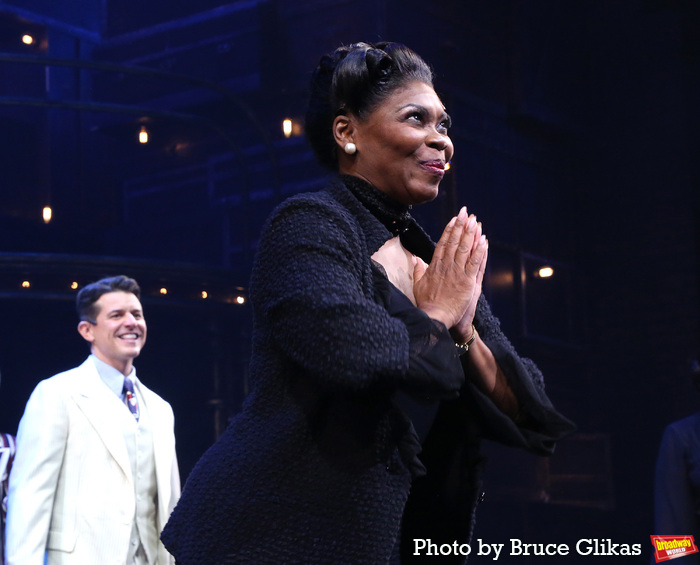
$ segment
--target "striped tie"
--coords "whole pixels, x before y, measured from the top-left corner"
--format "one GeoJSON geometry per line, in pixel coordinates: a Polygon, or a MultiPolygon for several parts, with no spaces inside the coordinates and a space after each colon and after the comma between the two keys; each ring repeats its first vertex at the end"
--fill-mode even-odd
{"type": "Polygon", "coordinates": [[[137,421],[139,420],[139,408],[136,396],[134,390],[133,382],[129,378],[125,378],[124,381],[123,391],[122,392],[125,397],[125,402],[127,406],[137,421]]]}

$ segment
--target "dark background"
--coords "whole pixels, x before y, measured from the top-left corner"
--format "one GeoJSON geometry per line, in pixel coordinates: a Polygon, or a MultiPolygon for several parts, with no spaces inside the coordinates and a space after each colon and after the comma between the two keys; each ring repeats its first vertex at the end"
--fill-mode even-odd
{"type": "MultiPolygon", "coordinates": [[[[150,342],[136,364],[141,378],[174,405],[182,478],[239,407],[245,393],[250,327],[250,307],[234,300],[244,296],[259,230],[272,207],[288,195],[322,186],[326,178],[301,135],[283,136],[282,119],[302,120],[309,76],[320,55],[345,42],[385,39],[406,43],[435,67],[436,86],[454,120],[455,157],[437,200],[415,211],[434,238],[462,203],[480,217],[491,244],[485,291],[511,340],[544,370],[550,397],[579,427],[549,461],[489,444],[491,463],[475,537],[509,546],[510,537],[528,542],[569,543],[574,554],[549,560],[566,563],[606,557],[576,557],[574,545],[581,537],[642,544],[643,556],[624,561],[647,562],[653,530],[653,467],[664,426],[698,409],[698,398],[689,383],[689,366],[698,357],[698,292],[700,4],[693,0],[526,1],[508,0],[276,0],[169,2],[162,0],[20,0],[0,4],[0,430],[15,433],[26,399],[38,380],[81,363],[88,350],[75,332],[72,281],[81,285],[106,275],[126,273],[142,282],[150,342]],[[556,269],[550,280],[533,276],[544,263],[556,269]],[[50,203],[53,220],[44,225],[40,210],[50,203]],[[149,129],[149,144],[137,143],[140,128],[149,129]],[[36,39],[30,46],[20,42],[26,32],[36,39]]],[[[544,558],[502,556],[499,562],[538,563],[544,558]]]]}

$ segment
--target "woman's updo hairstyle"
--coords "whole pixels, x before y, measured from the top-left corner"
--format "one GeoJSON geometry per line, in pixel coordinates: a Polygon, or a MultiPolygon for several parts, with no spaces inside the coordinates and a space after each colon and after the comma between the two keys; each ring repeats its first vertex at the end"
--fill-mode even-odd
{"type": "Polygon", "coordinates": [[[305,121],[306,136],[321,164],[336,172],[338,168],[336,144],[332,129],[335,116],[342,114],[352,114],[362,120],[394,91],[410,82],[418,81],[433,87],[433,73],[423,59],[407,47],[396,43],[383,42],[374,44],[360,43],[340,47],[333,52],[323,56],[311,79],[309,101],[305,121]]]}

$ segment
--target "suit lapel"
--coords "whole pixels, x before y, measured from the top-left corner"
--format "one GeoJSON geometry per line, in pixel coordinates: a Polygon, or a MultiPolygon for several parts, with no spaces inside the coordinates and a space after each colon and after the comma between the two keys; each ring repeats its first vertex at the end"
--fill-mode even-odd
{"type": "Polygon", "coordinates": [[[167,506],[171,493],[170,477],[174,450],[172,435],[169,427],[172,423],[169,413],[164,410],[164,402],[137,379],[136,385],[149,415],[152,433],[156,476],[158,491],[159,516],[168,516],[167,506]]]}
{"type": "Polygon", "coordinates": [[[127,450],[121,428],[117,423],[124,415],[121,404],[115,394],[102,382],[97,371],[89,358],[81,365],[79,375],[80,383],[76,386],[72,396],[78,406],[95,430],[112,456],[122,469],[130,482],[132,481],[132,474],[127,450]]]}

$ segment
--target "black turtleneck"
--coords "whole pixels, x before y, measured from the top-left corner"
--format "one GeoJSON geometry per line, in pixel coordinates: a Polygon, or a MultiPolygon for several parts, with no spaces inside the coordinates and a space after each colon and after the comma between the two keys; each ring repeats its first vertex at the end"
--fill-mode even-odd
{"type": "Polygon", "coordinates": [[[342,174],[340,178],[344,184],[363,205],[394,235],[399,235],[402,243],[406,249],[429,263],[432,258],[435,244],[410,213],[411,206],[399,202],[361,178],[355,176],[342,174]]]}
{"type": "Polygon", "coordinates": [[[411,206],[400,203],[365,180],[355,176],[343,174],[339,176],[344,184],[373,215],[382,222],[393,235],[398,235],[408,230],[413,219],[409,211],[411,206]]]}

